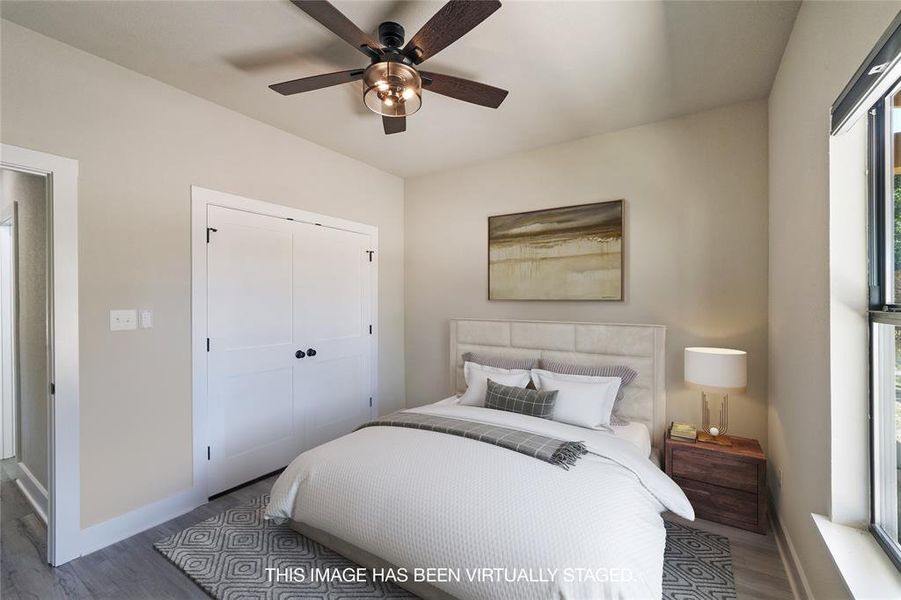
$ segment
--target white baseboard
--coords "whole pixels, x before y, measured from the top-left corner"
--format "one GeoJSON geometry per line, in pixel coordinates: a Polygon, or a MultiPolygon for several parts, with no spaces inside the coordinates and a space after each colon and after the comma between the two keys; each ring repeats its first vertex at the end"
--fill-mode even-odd
{"type": "Polygon", "coordinates": [[[189,489],[95,525],[81,530],[81,554],[86,555],[127,538],[184,514],[207,502],[207,498],[194,489],[189,489]]]}
{"type": "Polygon", "coordinates": [[[777,513],[771,499],[769,509],[771,525],[777,545],[795,600],[813,600],[814,597],[794,546],[777,513]]]}
{"type": "Polygon", "coordinates": [[[16,479],[16,483],[26,498],[33,507],[38,515],[46,524],[48,521],[49,505],[48,500],[48,492],[35,477],[24,463],[19,462],[17,465],[19,475],[16,479]]]}

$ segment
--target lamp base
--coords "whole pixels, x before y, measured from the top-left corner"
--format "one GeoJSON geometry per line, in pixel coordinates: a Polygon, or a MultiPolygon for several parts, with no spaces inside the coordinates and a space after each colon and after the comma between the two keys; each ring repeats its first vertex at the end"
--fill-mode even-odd
{"type": "Polygon", "coordinates": [[[701,431],[698,432],[697,442],[710,443],[722,446],[732,446],[732,443],[725,434],[728,423],[728,394],[723,395],[719,418],[719,427],[712,427],[710,424],[710,410],[706,391],[702,390],[701,394],[702,398],[702,424],[701,431]],[[711,431],[716,432],[716,435],[710,434],[711,431]]]}
{"type": "Polygon", "coordinates": [[[725,434],[714,436],[706,432],[699,431],[697,435],[697,440],[698,442],[715,444],[723,446],[732,446],[732,442],[725,434]]]}

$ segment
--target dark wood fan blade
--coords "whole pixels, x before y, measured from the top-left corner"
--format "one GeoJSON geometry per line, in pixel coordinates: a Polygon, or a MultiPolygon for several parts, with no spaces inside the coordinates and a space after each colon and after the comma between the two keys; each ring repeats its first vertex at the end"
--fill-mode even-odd
{"type": "Polygon", "coordinates": [[[498,108],[508,94],[506,90],[469,80],[442,74],[420,71],[423,81],[424,89],[453,98],[491,108],[498,108]]]}
{"type": "Polygon", "coordinates": [[[380,44],[373,38],[361,30],[341,12],[330,3],[324,0],[291,0],[292,3],[328,29],[365,54],[371,56],[380,49],[380,44]]]}
{"type": "Polygon", "coordinates": [[[361,79],[364,71],[360,69],[355,69],[308,77],[274,84],[269,86],[271,89],[284,95],[291,95],[315,90],[342,84],[361,79]]]}
{"type": "Polygon", "coordinates": [[[433,56],[463,36],[483,21],[501,6],[501,2],[497,0],[451,0],[440,9],[408,42],[402,51],[417,64],[433,56]]]}
{"type": "Polygon", "coordinates": [[[383,116],[383,125],[385,134],[389,135],[406,131],[406,117],[391,117],[383,116]]]}

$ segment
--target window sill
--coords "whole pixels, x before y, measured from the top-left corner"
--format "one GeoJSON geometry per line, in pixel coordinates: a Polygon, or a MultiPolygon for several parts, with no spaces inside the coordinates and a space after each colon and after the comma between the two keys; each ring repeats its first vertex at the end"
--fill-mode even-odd
{"type": "Polygon", "coordinates": [[[901,574],[873,537],[871,533],[865,530],[834,523],[824,516],[813,513],[812,517],[845,583],[853,598],[869,599],[874,598],[901,598],[901,574]]]}

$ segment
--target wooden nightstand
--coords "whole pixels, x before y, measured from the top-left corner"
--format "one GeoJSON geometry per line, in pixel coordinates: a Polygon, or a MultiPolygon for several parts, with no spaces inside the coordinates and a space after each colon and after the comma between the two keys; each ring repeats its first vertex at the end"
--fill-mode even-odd
{"type": "Polygon", "coordinates": [[[671,438],[668,431],[665,441],[665,472],[681,487],[693,506],[697,517],[764,534],[767,530],[766,458],[757,440],[728,436],[733,446],[724,446],[708,443],[683,441],[671,438]]]}

